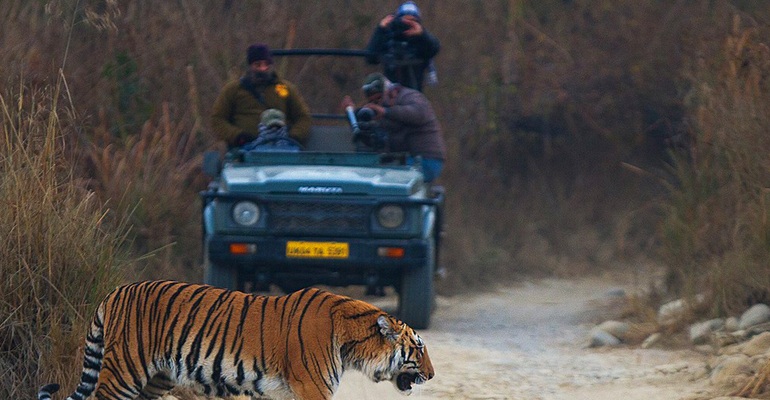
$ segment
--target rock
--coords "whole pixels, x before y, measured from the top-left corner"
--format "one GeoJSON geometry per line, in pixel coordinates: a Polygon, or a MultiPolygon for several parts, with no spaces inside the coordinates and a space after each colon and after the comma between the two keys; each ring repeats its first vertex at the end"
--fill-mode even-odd
{"type": "Polygon", "coordinates": [[[589,347],[617,346],[621,344],[620,339],[601,329],[595,328],[591,330],[589,347]]]}
{"type": "Polygon", "coordinates": [[[712,332],[722,328],[724,325],[724,320],[720,319],[714,319],[706,321],[697,323],[690,326],[690,339],[693,344],[704,344],[710,339],[712,332]]]}
{"type": "Polygon", "coordinates": [[[748,356],[741,354],[736,354],[722,358],[718,365],[713,370],[710,377],[710,382],[714,385],[724,387],[731,387],[733,388],[745,383],[754,373],[751,360],[748,356]]]}
{"type": "Polygon", "coordinates": [[[685,309],[685,300],[679,299],[667,303],[660,306],[658,313],[658,322],[662,324],[667,324],[675,321],[684,313],[685,309]]]}
{"type": "Polygon", "coordinates": [[[770,322],[767,322],[759,324],[750,327],[744,331],[746,335],[746,337],[752,337],[764,332],[770,331],[770,322]]]}
{"type": "Polygon", "coordinates": [[[739,322],[739,329],[746,329],[753,326],[766,322],[770,321],[770,307],[764,304],[756,304],[744,312],[741,316],[739,322]]]}
{"type": "Polygon", "coordinates": [[[730,332],[736,331],[740,329],[739,325],[739,321],[738,318],[734,317],[730,317],[725,320],[725,330],[729,331],[730,332]]]}
{"type": "Polygon", "coordinates": [[[646,349],[650,348],[651,347],[659,341],[662,336],[661,333],[656,332],[651,335],[644,340],[641,345],[641,348],[646,349]]]}
{"type": "Polygon", "coordinates": [[[600,324],[595,328],[602,330],[619,339],[623,341],[630,328],[629,324],[625,322],[616,321],[612,320],[608,320],[600,324]]]}
{"type": "Polygon", "coordinates": [[[764,332],[755,336],[750,340],[741,346],[742,347],[741,352],[747,356],[751,357],[759,355],[764,354],[770,349],[770,332],[764,332]]]}
{"type": "Polygon", "coordinates": [[[742,342],[746,337],[746,331],[736,331],[734,332],[714,332],[712,336],[712,340],[715,345],[721,348],[727,346],[742,342]]]}
{"type": "MultiPolygon", "coordinates": [[[[692,307],[685,299],[677,299],[661,306],[658,311],[658,322],[661,324],[670,324],[676,322],[684,313],[689,311],[692,307]]],[[[701,294],[695,295],[694,305],[700,305],[706,300],[705,295],[701,294]]]]}

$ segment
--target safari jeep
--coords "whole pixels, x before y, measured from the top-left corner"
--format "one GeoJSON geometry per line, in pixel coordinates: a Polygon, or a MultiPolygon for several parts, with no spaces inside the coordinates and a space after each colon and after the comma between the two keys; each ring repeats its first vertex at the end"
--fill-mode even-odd
{"type": "Polygon", "coordinates": [[[433,282],[438,254],[444,196],[442,188],[425,184],[420,168],[406,164],[406,155],[374,152],[353,144],[363,134],[352,111],[346,116],[315,116],[310,138],[302,152],[229,151],[221,161],[216,153],[207,153],[203,169],[214,178],[202,194],[204,283],[231,289],[261,291],[274,285],[286,292],[318,284],[332,286],[362,285],[371,294],[383,293],[386,287],[394,288],[399,297],[398,316],[416,329],[429,326],[435,295],[433,282]]]}

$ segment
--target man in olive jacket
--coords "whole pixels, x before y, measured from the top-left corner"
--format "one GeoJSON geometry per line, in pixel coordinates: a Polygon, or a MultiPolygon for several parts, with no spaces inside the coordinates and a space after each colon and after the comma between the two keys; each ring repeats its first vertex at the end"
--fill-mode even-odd
{"type": "Polygon", "coordinates": [[[229,148],[240,147],[258,137],[261,114],[268,109],[277,109],[285,113],[290,137],[304,144],[309,134],[311,119],[308,107],[296,87],[290,82],[281,78],[276,74],[270,50],[265,44],[253,44],[247,50],[248,71],[239,79],[227,83],[214,103],[212,117],[212,128],[216,136],[227,143],[229,148]]]}

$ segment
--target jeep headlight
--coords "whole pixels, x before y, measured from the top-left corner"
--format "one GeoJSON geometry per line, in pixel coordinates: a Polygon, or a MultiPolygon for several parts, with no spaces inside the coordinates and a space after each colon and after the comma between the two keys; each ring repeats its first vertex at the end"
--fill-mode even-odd
{"type": "Polygon", "coordinates": [[[385,205],[380,207],[377,213],[377,218],[378,222],[382,227],[390,229],[396,228],[400,226],[404,221],[405,212],[402,206],[396,205],[385,205]]]}
{"type": "Polygon", "coordinates": [[[258,205],[250,201],[243,201],[235,204],[233,208],[233,217],[234,221],[240,225],[245,226],[251,226],[256,224],[259,219],[260,215],[260,211],[258,205]]]}

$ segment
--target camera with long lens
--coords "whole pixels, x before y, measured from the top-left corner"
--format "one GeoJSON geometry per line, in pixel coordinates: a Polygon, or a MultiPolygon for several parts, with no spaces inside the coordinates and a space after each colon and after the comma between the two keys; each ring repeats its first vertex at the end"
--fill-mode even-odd
{"type": "Polygon", "coordinates": [[[355,112],[355,132],[354,141],[356,144],[357,151],[384,151],[387,147],[387,134],[374,120],[376,114],[373,109],[366,107],[362,107],[355,112]]]}
{"type": "Polygon", "coordinates": [[[361,107],[356,113],[356,117],[359,123],[359,124],[364,123],[370,122],[375,118],[376,114],[374,110],[368,107],[361,107]]]}

